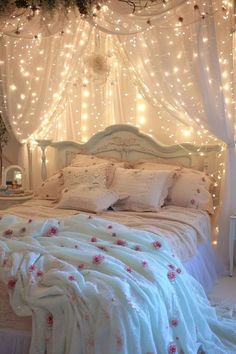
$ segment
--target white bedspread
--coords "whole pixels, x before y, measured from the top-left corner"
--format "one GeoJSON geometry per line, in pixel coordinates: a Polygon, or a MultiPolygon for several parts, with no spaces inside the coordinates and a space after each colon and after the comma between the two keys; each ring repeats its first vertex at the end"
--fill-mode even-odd
{"type": "MultiPolygon", "coordinates": [[[[178,258],[183,262],[187,261],[196,254],[198,245],[210,241],[211,235],[211,228],[210,217],[206,212],[199,210],[173,206],[167,206],[169,207],[162,208],[157,212],[146,212],[142,213],[134,212],[118,212],[110,211],[100,214],[100,216],[126,225],[132,227],[150,231],[165,238],[178,258]]],[[[57,204],[56,203],[44,200],[33,200],[21,205],[5,210],[1,211],[1,214],[11,213],[18,216],[31,218],[39,220],[45,218],[54,217],[52,218],[71,216],[79,213],[78,211],[72,210],[58,209],[56,208],[57,204]]]]}
{"type": "Polygon", "coordinates": [[[24,316],[30,315],[33,319],[31,354],[44,354],[47,349],[47,354],[142,354],[153,353],[157,354],[180,353],[196,354],[201,348],[208,354],[224,354],[235,353],[236,343],[236,323],[229,320],[218,320],[214,311],[210,306],[200,287],[182,268],[181,264],[172,253],[163,238],[142,230],[130,229],[122,225],[95,217],[82,214],[63,219],[25,220],[12,216],[3,216],[0,222],[0,279],[8,288],[11,304],[17,314],[24,316]]]}

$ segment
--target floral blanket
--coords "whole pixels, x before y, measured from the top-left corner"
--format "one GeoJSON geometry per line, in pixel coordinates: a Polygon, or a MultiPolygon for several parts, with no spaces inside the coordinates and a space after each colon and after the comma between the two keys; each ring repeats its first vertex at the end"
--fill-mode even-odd
{"type": "Polygon", "coordinates": [[[131,229],[123,225],[84,214],[80,214],[62,219],[48,219],[43,221],[27,220],[11,215],[3,216],[0,221],[0,280],[4,282],[8,288],[11,306],[19,316],[32,316],[33,324],[30,354],[159,354],[178,353],[193,354],[204,352],[208,354],[236,353],[236,323],[231,320],[218,319],[198,283],[187,274],[162,238],[144,230],[131,229]]]}

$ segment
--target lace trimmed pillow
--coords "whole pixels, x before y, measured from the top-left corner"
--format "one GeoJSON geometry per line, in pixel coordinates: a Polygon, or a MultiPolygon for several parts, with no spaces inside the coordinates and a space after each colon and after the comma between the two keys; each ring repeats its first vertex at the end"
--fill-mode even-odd
{"type": "Polygon", "coordinates": [[[168,188],[172,183],[172,179],[174,175],[173,171],[164,170],[160,171],[152,170],[141,170],[117,168],[115,172],[114,179],[111,188],[119,193],[125,193],[130,196],[125,199],[117,202],[113,207],[116,210],[146,211],[150,211],[159,209],[163,204],[166,197],[168,193],[168,188]]]}
{"type": "Polygon", "coordinates": [[[70,189],[65,188],[62,193],[62,197],[57,207],[58,208],[69,209],[73,209],[83,211],[98,213],[109,208],[111,206],[119,199],[119,193],[117,193],[99,185],[81,184],[75,186],[70,189]]]}
{"type": "Polygon", "coordinates": [[[130,164],[126,161],[119,161],[112,158],[104,158],[98,157],[94,155],[79,154],[75,154],[71,162],[70,166],[77,167],[86,167],[97,166],[105,163],[109,164],[110,167],[111,165],[111,169],[107,172],[111,172],[107,176],[107,184],[108,188],[111,185],[114,173],[115,167],[130,168],[130,164]]]}
{"type": "Polygon", "coordinates": [[[61,192],[64,187],[64,182],[62,170],[54,175],[45,180],[39,188],[36,193],[39,199],[58,200],[60,199],[61,192]]]}
{"type": "Polygon", "coordinates": [[[68,188],[77,184],[82,184],[99,185],[105,187],[109,186],[110,181],[109,180],[110,176],[114,174],[114,171],[115,167],[107,163],[103,163],[103,164],[96,165],[88,167],[80,167],[70,166],[63,169],[64,183],[65,187],[69,187],[68,188]]]}

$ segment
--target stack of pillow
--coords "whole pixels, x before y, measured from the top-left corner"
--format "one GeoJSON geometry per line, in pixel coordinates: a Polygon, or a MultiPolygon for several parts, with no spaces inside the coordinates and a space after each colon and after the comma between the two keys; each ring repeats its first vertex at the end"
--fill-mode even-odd
{"type": "Polygon", "coordinates": [[[212,183],[212,181],[205,173],[186,168],[181,168],[175,165],[148,160],[135,162],[132,167],[125,162],[121,162],[99,158],[95,156],[78,154],[73,160],[70,166],[66,167],[60,172],[51,177],[43,183],[38,192],[39,197],[43,199],[59,200],[58,208],[73,209],[92,212],[100,212],[111,207],[115,210],[144,211],[155,211],[164,205],[174,205],[205,210],[212,214],[213,212],[213,204],[211,195],[209,191],[212,183]]]}

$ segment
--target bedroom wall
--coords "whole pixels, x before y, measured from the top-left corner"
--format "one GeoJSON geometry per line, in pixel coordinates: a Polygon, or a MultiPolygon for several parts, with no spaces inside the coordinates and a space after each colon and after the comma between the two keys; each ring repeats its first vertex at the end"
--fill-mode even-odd
{"type": "Polygon", "coordinates": [[[4,147],[3,152],[3,166],[5,167],[14,164],[18,164],[20,145],[14,137],[9,136],[9,139],[7,145],[4,147]]]}

